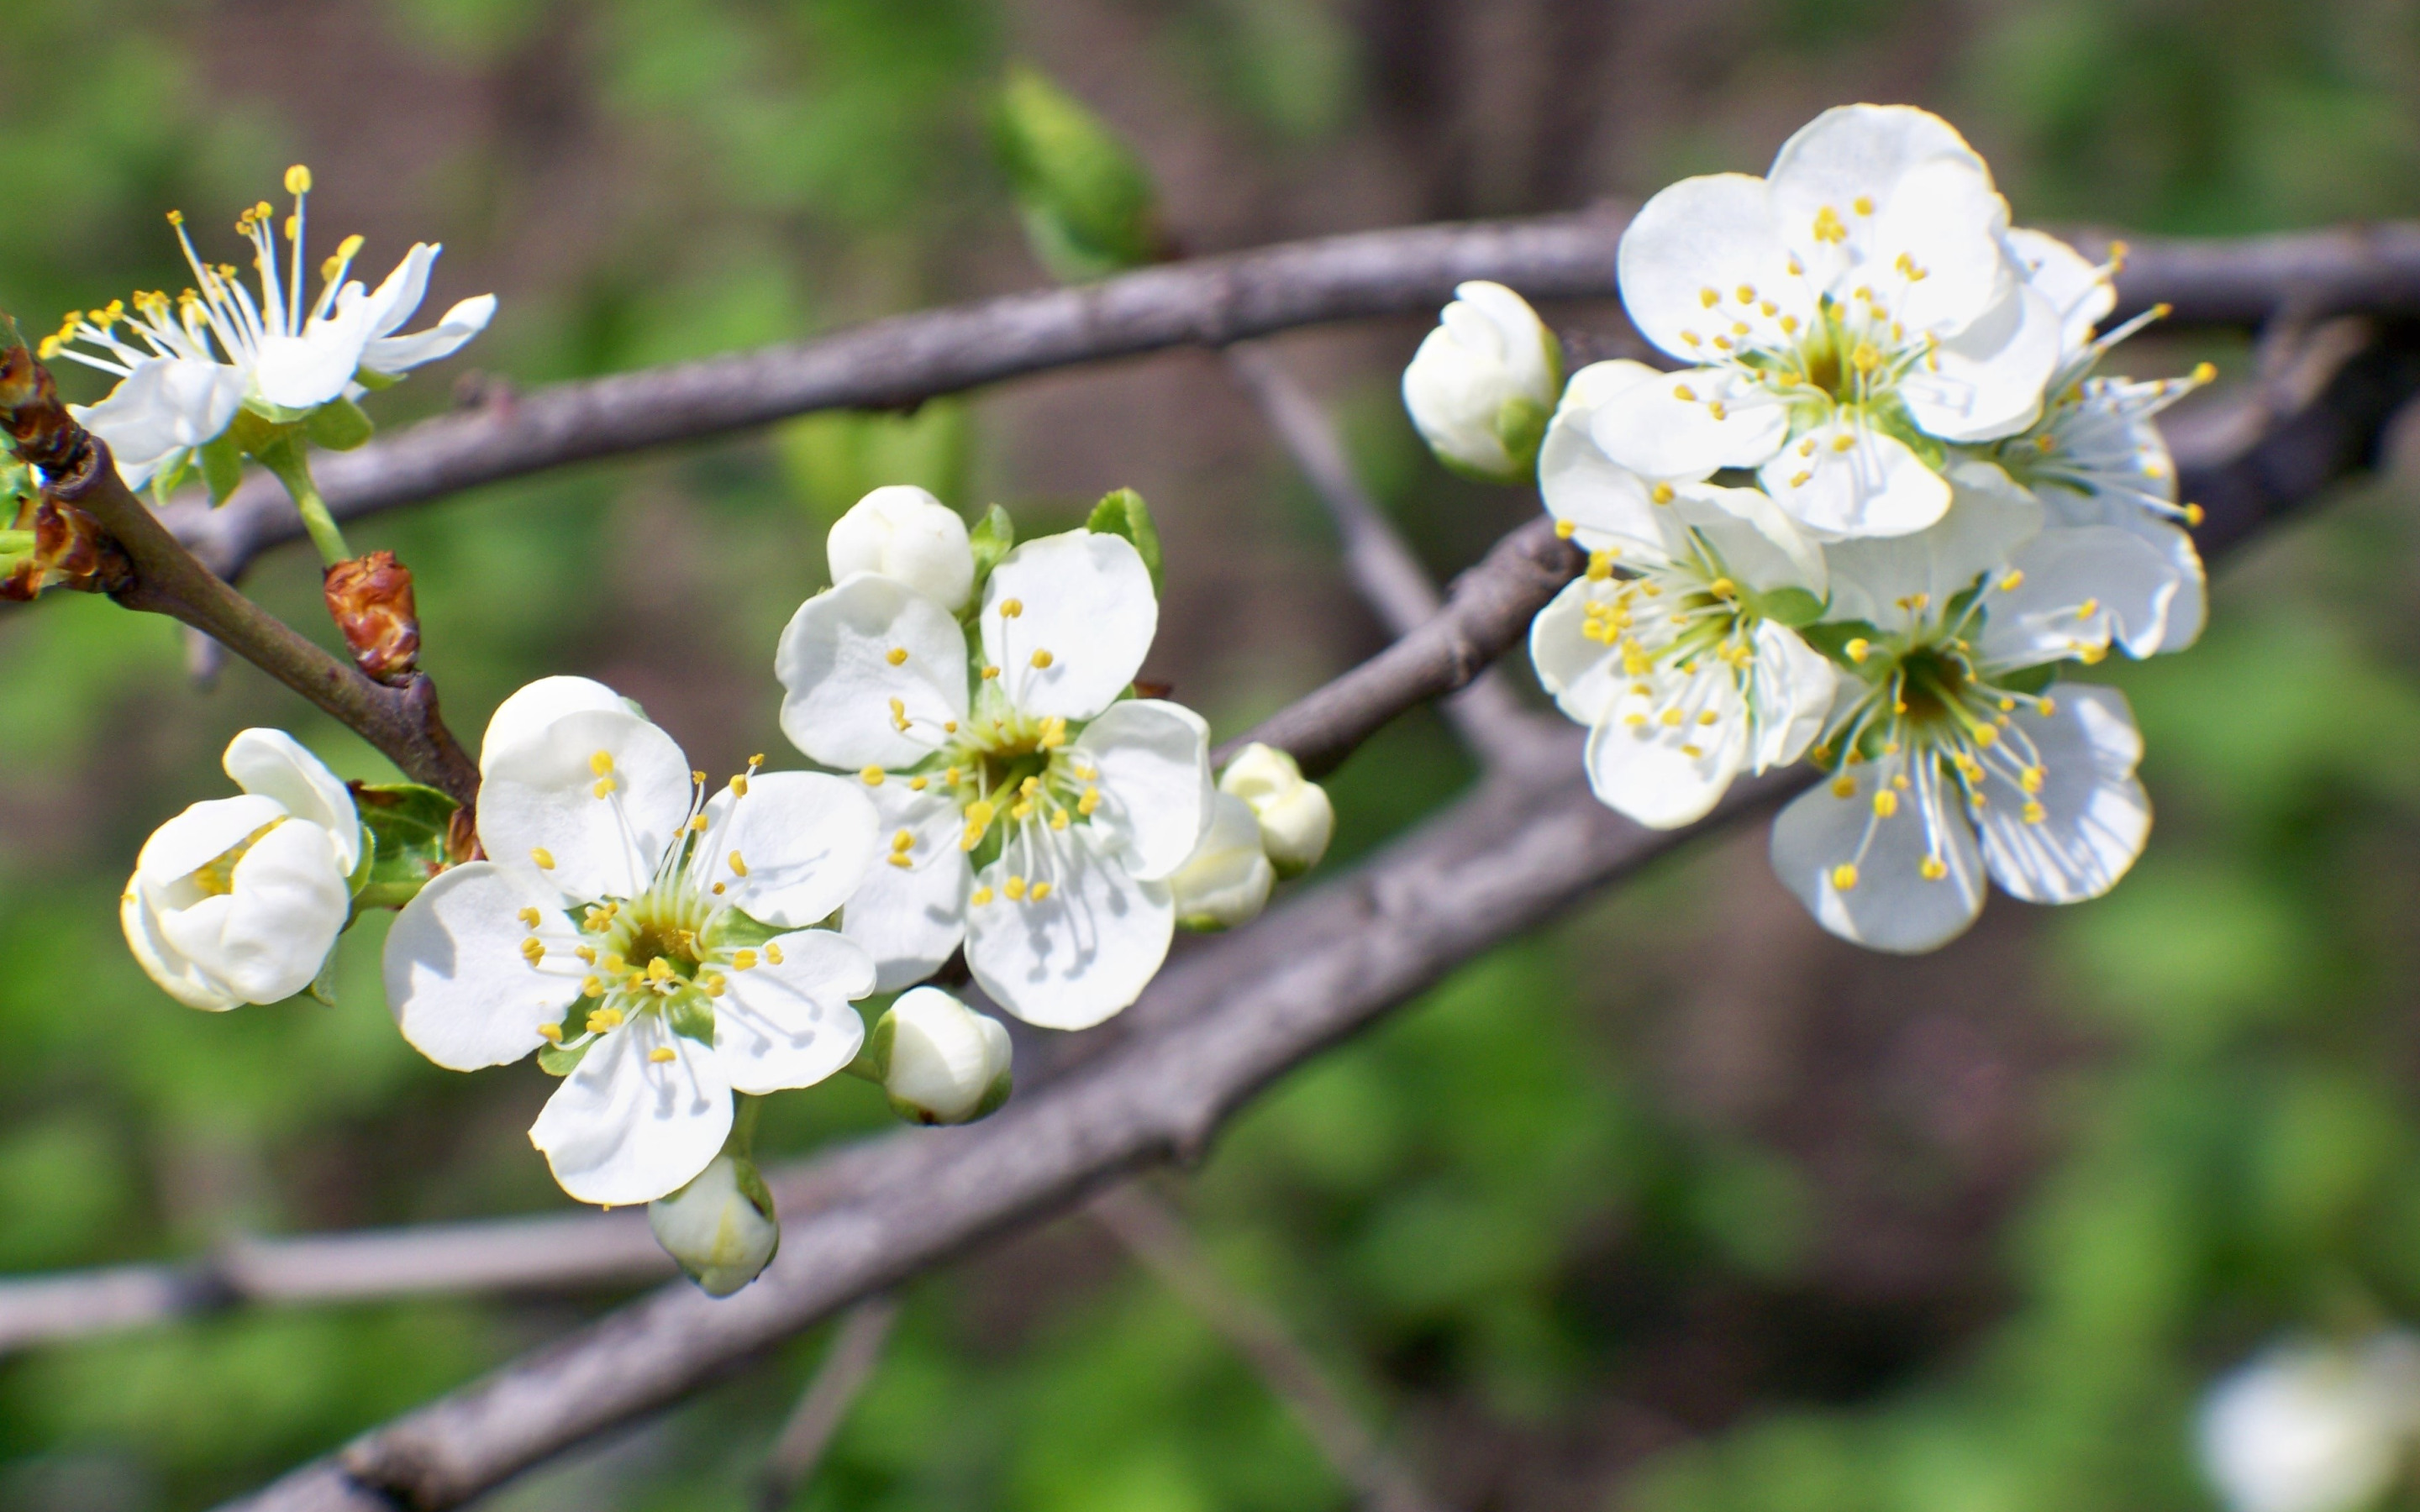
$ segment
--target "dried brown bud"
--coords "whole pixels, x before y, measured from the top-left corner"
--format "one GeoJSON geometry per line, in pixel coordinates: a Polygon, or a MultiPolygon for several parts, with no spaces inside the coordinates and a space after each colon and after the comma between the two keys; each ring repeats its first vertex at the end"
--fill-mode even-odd
{"type": "Polygon", "coordinates": [[[0,350],[0,426],[8,430],[19,457],[41,469],[55,481],[82,475],[94,462],[95,442],[72,419],[59,400],[51,374],[21,343],[0,350]]]}
{"type": "Polygon", "coordinates": [[[13,528],[34,534],[33,551],[16,561],[0,582],[0,599],[28,601],[49,587],[65,587],[86,592],[116,593],[132,581],[132,568],[123,551],[92,515],[72,504],[45,498],[22,504],[13,528]]]}
{"type": "Polygon", "coordinates": [[[326,570],[322,587],[328,607],[361,671],[375,680],[399,685],[412,673],[421,640],[411,571],[396,562],[391,551],[378,550],[360,558],[338,563],[326,570]]]}

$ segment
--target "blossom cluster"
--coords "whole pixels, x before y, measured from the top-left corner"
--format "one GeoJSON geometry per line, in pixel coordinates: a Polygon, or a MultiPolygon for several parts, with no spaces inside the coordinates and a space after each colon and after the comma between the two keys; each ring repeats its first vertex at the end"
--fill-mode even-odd
{"type": "Polygon", "coordinates": [[[1404,375],[1406,406],[1429,442],[1461,471],[1501,477],[1530,412],[1552,411],[1526,463],[1562,534],[1589,552],[1587,570],[1536,617],[1529,642],[1539,679],[1567,716],[1589,728],[1587,776],[1603,802],[1647,826],[1677,827],[1709,813],[1735,778],[1808,758],[1830,775],[1778,816],[1771,846],[1778,875],[1830,932],[1878,949],[1927,951],[1962,933],[1982,908],[1987,875],[2017,898],[2054,904],[2091,898],[2115,886],[2146,843],[2150,808],[2134,774],[2142,745],[2122,694],[2061,677],[2117,650],[2134,657],[2185,648],[2202,626],[2205,579],[2155,414],[2211,375],[2139,383],[2099,374],[2105,353],[2141,322],[2097,331],[2116,307],[2113,274],[2052,236],[2014,226],[1984,162],[1947,122],[1915,108],[1859,105],[1829,110],[1788,141],[1764,178],[1728,173],[1680,181],[1647,201],[1621,239],[1617,282],[1635,328],[1679,367],[1614,360],[1583,368],[1557,388],[1544,325],[1509,289],[1469,285],[1404,375]]]}

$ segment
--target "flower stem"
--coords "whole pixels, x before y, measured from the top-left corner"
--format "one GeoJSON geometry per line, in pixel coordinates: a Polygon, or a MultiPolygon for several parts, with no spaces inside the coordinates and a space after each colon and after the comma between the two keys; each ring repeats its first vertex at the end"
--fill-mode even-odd
{"type": "Polygon", "coordinates": [[[299,438],[282,438],[255,455],[281,481],[297,507],[306,530],[325,564],[332,567],[355,557],[312,479],[304,448],[299,438]]]}

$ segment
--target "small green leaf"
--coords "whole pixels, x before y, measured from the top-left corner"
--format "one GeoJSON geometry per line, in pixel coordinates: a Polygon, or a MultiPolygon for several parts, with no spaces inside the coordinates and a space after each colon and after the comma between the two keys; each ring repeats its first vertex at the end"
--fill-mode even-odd
{"type": "Polygon", "coordinates": [[[358,814],[371,842],[369,870],[358,882],[354,892],[356,911],[370,907],[399,907],[450,863],[446,843],[451,821],[459,805],[435,789],[410,783],[373,785],[355,783],[351,790],[358,814]]]}
{"type": "Polygon", "coordinates": [[[1139,154],[1085,106],[1037,72],[1022,67],[1012,69],[999,98],[994,122],[997,149],[1019,206],[1032,249],[1052,275],[1064,282],[1082,282],[1147,264],[1165,256],[1168,243],[1157,212],[1156,185],[1139,154]]]}
{"type": "Polygon", "coordinates": [[[794,932],[794,927],[770,925],[756,919],[735,907],[721,911],[709,924],[700,943],[709,949],[750,948],[760,949],[769,941],[794,932]]]}
{"type": "Polygon", "coordinates": [[[313,980],[305,990],[307,995],[324,1006],[335,1007],[336,949],[332,946],[313,980]]]}
{"type": "Polygon", "coordinates": [[[1784,587],[1747,594],[1751,607],[1761,617],[1792,628],[1810,625],[1820,619],[1825,607],[1823,601],[1806,589],[1795,587],[1784,587]]]}
{"type": "Polygon", "coordinates": [[[1005,510],[996,503],[991,505],[970,531],[970,542],[975,564],[973,586],[967,612],[970,617],[978,612],[984,587],[991,572],[1014,547],[1016,538],[1013,521],[1005,510]]]}
{"type": "Polygon", "coordinates": [[[887,1008],[868,1034],[858,1056],[845,1070],[849,1073],[879,1086],[887,1079],[896,1031],[896,1022],[887,1008]]]}
{"type": "Polygon", "coordinates": [[[1156,594],[1160,590],[1163,575],[1160,542],[1142,496],[1130,488],[1120,488],[1103,497],[1087,520],[1087,528],[1094,532],[1119,535],[1134,546],[1147,567],[1156,594]]]}
{"type": "Polygon", "coordinates": [[[568,1075],[580,1063],[595,1041],[590,1041],[569,1047],[551,1045],[541,1046],[536,1055],[537,1065],[548,1074],[560,1077],[568,1075]]]}
{"type": "Polygon", "coordinates": [[[375,432],[375,424],[360,406],[349,398],[338,397],[312,410],[302,424],[311,441],[328,450],[339,452],[356,449],[369,440],[375,432]]]}
{"type": "Polygon", "coordinates": [[[231,427],[197,452],[200,468],[214,507],[224,502],[240,484],[242,473],[242,453],[231,427]]]}

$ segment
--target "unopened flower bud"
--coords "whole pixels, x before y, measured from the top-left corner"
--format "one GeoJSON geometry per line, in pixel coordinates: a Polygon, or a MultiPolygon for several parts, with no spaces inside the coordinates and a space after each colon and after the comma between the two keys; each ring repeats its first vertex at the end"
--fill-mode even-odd
{"type": "Polygon", "coordinates": [[[985,1117],[1004,1103],[1012,1091],[1011,1043],[1005,1027],[995,1019],[974,1011],[952,995],[935,987],[919,987],[902,995],[876,1026],[861,1059],[888,1094],[892,1109],[902,1119],[928,1125],[966,1123],[985,1117]]]}
{"type": "Polygon", "coordinates": [[[328,607],[358,666],[365,674],[380,682],[400,683],[413,671],[421,640],[411,572],[382,548],[330,566],[323,576],[323,594],[328,607]]]}
{"type": "Polygon", "coordinates": [[[1219,791],[1244,800],[1259,822],[1263,847],[1279,877],[1292,877],[1309,870],[1322,859],[1334,834],[1334,807],[1322,786],[1304,779],[1296,761],[1286,751],[1253,742],[1227,764],[1218,780],[1219,791]]]}
{"type": "Polygon", "coordinates": [[[890,486],[870,491],[830,529],[827,547],[829,570],[835,584],[854,573],[872,572],[895,579],[957,612],[970,597],[973,579],[973,556],[964,520],[926,490],[911,486],[890,486]]]}
{"type": "Polygon", "coordinates": [[[725,1150],[685,1187],[648,1205],[650,1226],[660,1245],[678,1262],[685,1273],[711,1297],[727,1297],[752,1282],[770,1262],[778,1250],[780,1233],[771,1196],[752,1162],[725,1150]]]}
{"type": "Polygon", "coordinates": [[[2420,1341],[2400,1331],[2381,1333],[2359,1346],[2297,1341],[2273,1348],[2222,1380],[2211,1393],[2201,1413],[2199,1438],[2205,1470],[2235,1512],[2350,1512],[2375,1504],[2394,1480],[2420,1418],[2420,1341]]]}
{"type": "Polygon", "coordinates": [[[1427,336],[1405,371],[1403,383],[1404,402],[1417,428],[1443,462],[1453,470],[1489,482],[1520,482],[1532,474],[1537,452],[1561,389],[1560,354],[1558,339],[1519,295],[1498,284],[1475,280],[1458,285],[1455,301],[1442,311],[1440,326],[1427,336]]]}
{"type": "Polygon", "coordinates": [[[1189,859],[1170,879],[1178,923],[1195,931],[1223,930],[1249,921],[1264,910],[1276,879],[1276,872],[1264,851],[1261,827],[1250,807],[1243,799],[1222,793],[1215,795],[1212,821],[1189,859]]]}

